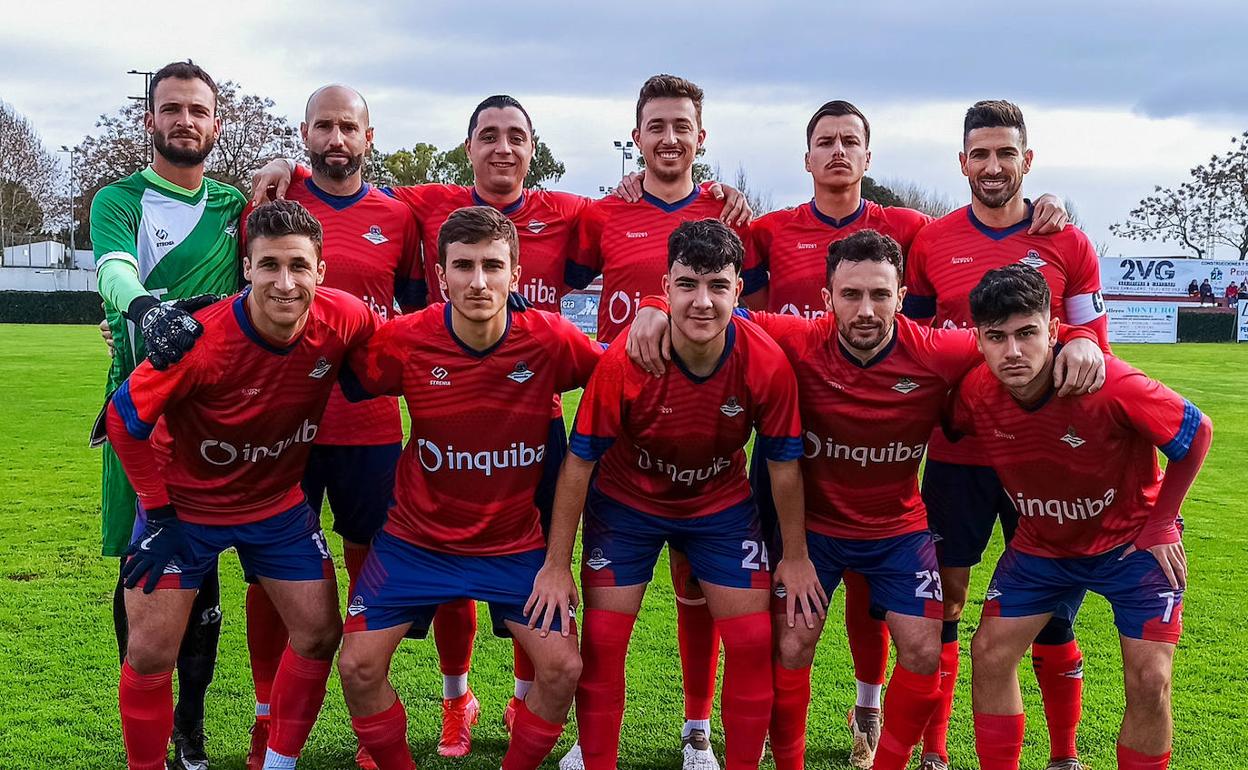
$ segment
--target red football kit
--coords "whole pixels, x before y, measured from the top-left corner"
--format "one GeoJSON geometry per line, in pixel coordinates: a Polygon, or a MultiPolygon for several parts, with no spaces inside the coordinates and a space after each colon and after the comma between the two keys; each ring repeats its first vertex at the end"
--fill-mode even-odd
{"type": "MultiPolygon", "coordinates": [[[[575,288],[585,288],[599,273],[604,278],[598,313],[597,339],[605,343],[611,343],[632,321],[641,298],[662,291],[661,278],[667,271],[668,238],[681,222],[719,218],[724,204],[713,196],[708,183],[696,188],[684,199],[669,204],[645,192],[639,203],[630,203],[612,195],[591,203],[581,218],[578,253],[567,264],[566,283],[575,288]]],[[[737,228],[736,232],[746,246],[745,262],[742,276],[746,284],[743,294],[749,294],[761,287],[761,280],[745,228],[737,228]]]]}
{"type": "Polygon", "coordinates": [[[825,315],[825,305],[820,291],[826,284],[826,262],[828,245],[863,230],[872,229],[897,241],[905,255],[919,230],[931,221],[931,217],[912,209],[883,206],[863,198],[857,212],[839,220],[821,213],[813,200],[799,206],[772,212],[752,221],[749,231],[750,240],[759,265],[768,275],[765,283],[757,288],[769,288],[767,311],[816,318],[825,315]]]}
{"type": "Polygon", "coordinates": [[[451,326],[452,306],[439,304],[389,322],[364,347],[351,355],[351,370],[367,394],[403,395],[411,415],[411,435],[398,464],[394,499],[384,531],[422,548],[456,554],[478,556],[512,554],[542,548],[545,544],[533,492],[542,475],[553,394],[584,386],[601,355],[601,348],[559,315],[540,311],[509,312],[505,335],[487,351],[475,351],[458,339],[451,326]]]}
{"type": "Polygon", "coordinates": [[[321,416],[348,349],[362,344],[380,324],[377,315],[356,298],[331,288],[318,291],[302,333],[289,345],[281,348],[265,340],[252,324],[247,307],[248,290],[196,314],[205,331],[181,362],[161,372],[142,362],[113,398],[108,411],[109,435],[144,506],[149,510],[172,503],[180,519],[205,525],[235,525],[259,521],[296,506],[305,499],[300,484],[312,442],[317,438],[321,416]],[[154,431],[160,462],[147,439],[154,431]]]}
{"type": "Polygon", "coordinates": [[[1185,458],[1202,420],[1202,413],[1182,396],[1116,358],[1106,356],[1106,385],[1095,394],[1065,398],[1052,395],[1030,409],[1021,406],[985,364],[970,373],[958,389],[951,419],[953,431],[978,437],[1019,514],[1019,527],[1010,547],[1031,555],[1055,558],[1083,558],[1102,554],[1136,539],[1152,510],[1162,478],[1156,454],[1158,447],[1171,461],[1185,458]]]}

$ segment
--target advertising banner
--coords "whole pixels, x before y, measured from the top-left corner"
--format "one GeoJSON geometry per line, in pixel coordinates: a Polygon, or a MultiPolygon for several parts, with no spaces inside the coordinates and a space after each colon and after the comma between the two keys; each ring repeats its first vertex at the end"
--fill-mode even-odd
{"type": "Polygon", "coordinates": [[[561,301],[561,311],[563,316],[567,318],[583,332],[589,335],[596,335],[600,294],[596,291],[579,291],[566,294],[561,301]]]}
{"type": "Polygon", "coordinates": [[[1108,333],[1110,343],[1175,343],[1177,339],[1178,304],[1162,302],[1136,302],[1111,300],[1106,302],[1108,317],[1108,333]]]}
{"type": "Polygon", "coordinates": [[[1241,297],[1237,306],[1237,342],[1248,342],[1248,298],[1241,297]]]}
{"type": "Polygon", "coordinates": [[[1248,278],[1248,261],[1221,261],[1175,258],[1120,258],[1099,258],[1103,293],[1107,296],[1120,295],[1183,297],[1188,296],[1188,288],[1193,280],[1199,285],[1205,280],[1209,280],[1215,297],[1221,300],[1228,284],[1232,282],[1238,284],[1248,278]]]}

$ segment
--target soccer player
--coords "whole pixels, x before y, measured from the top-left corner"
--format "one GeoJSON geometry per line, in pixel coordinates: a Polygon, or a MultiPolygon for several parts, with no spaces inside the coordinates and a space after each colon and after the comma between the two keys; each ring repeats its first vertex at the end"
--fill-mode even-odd
{"type": "MultiPolygon", "coordinates": [[[[398,309],[410,311],[423,301],[423,274],[420,258],[420,239],[414,218],[406,206],[363,181],[362,168],[372,144],[373,132],[365,99],[352,88],[330,84],[315,91],[308,100],[300,129],[312,168],[311,177],[297,179],[286,191],[286,197],[303,205],[323,226],[325,286],[345,291],[362,300],[384,321],[398,309]]],[[[395,467],[401,448],[402,428],[397,400],[385,397],[351,405],[335,386],[314,441],[302,484],[310,506],[318,514],[327,496],[334,516],[334,530],[342,536],[347,574],[354,583],[372,537],[384,521],[392,497],[395,467]]],[[[270,698],[274,678],[288,638],[279,612],[261,585],[252,583],[247,592],[247,634],[256,699],[256,717],[247,766],[254,770],[263,764],[268,733],[270,698]]],[[[362,754],[356,758],[363,768],[372,765],[362,754]]]]}
{"type": "MultiPolygon", "coordinates": [[[[754,324],[731,316],[742,287],[743,246],[736,234],[717,220],[680,223],[668,240],[668,272],[661,283],[671,305],[674,366],[658,379],[631,363],[622,344],[610,348],[583,395],[565,464],[558,483],[547,564],[553,586],[569,583],[572,547],[581,510],[585,510],[582,575],[585,603],[583,655],[586,664],[576,696],[581,752],[585,768],[599,770],[616,767],[624,699],[624,663],[633,624],[663,545],[668,542],[686,553],[726,649],[722,702],[727,769],[758,768],[771,705],[771,623],[768,611],[770,560],[745,472],[744,446],[757,427],[756,449],[768,458],[786,554],[775,568],[775,581],[787,588],[790,621],[798,605],[806,614],[822,613],[825,605],[803,538],[799,429],[796,384],[784,355],[754,324]]],[[[568,597],[539,585],[535,589],[537,610],[568,597]]]]}
{"type": "MultiPolygon", "coordinates": [[[[105,392],[110,397],[146,355],[155,368],[163,369],[180,359],[202,329],[189,312],[211,302],[238,289],[237,220],[246,200],[235,188],[204,177],[204,164],[222,128],[216,109],[217,86],[207,72],[189,61],[167,64],[151,76],[144,123],[154,148],[152,165],[101,189],[93,199],[90,220],[99,288],[114,349],[105,392]]],[[[205,694],[213,676],[220,630],[219,585],[215,562],[203,577],[177,657],[179,692],[174,734],[174,770],[202,770],[207,767],[203,727],[205,694]]],[[[135,519],[136,497],[112,446],[104,445],[102,487],[102,549],[104,556],[121,557],[126,551],[135,519]]],[[[119,579],[113,601],[114,624],[120,658],[126,657],[127,627],[122,584],[119,579]]]]}
{"type": "Polygon", "coordinates": [[[1187,583],[1187,563],[1181,540],[1180,507],[1209,450],[1213,425],[1191,402],[1118,359],[1107,356],[1105,386],[1095,394],[1077,398],[1060,398],[1051,387],[1056,319],[1051,309],[1050,284],[1038,270],[1021,263],[989,271],[970,294],[971,314],[986,362],[965,379],[958,391],[951,421],[953,430],[977,437],[1020,514],[1017,532],[998,563],[988,590],[983,616],[972,642],[972,690],[977,752],[982,770],[1017,770],[1023,738],[1024,716],[1017,675],[1018,662],[1052,614],[1072,619],[1086,590],[1097,592],[1109,600],[1120,637],[1127,704],[1117,746],[1117,767],[1123,770],[1162,770],[1168,766],[1172,739],[1170,692],[1174,650],[1181,633],[1183,593],[1187,583]],[[1157,449],[1169,459],[1164,475],[1158,468],[1157,449]]]}
{"type": "Polygon", "coordinates": [[[235,547],[248,577],[260,581],[280,611],[291,636],[275,678],[271,706],[272,727],[264,770],[292,769],[318,714],[341,631],[332,561],[320,525],[299,484],[337,370],[350,347],[361,345],[379,323],[371,309],[346,293],[316,287],[324,277],[320,224],[297,203],[282,201],[260,207],[248,217],[250,241],[243,266],[250,288],[201,312],[203,338],[179,363],[161,372],[144,362],[114,394],[107,411],[108,434],[139,497],[143,521],[136,529],[124,572],[130,636],[119,688],[119,701],[129,769],[164,769],[166,746],[172,725],[171,680],[174,657],[199,585],[224,549],[235,547]]]}
{"type": "MultiPolygon", "coordinates": [[[[1033,205],[1022,196],[1022,182],[1032,163],[1022,111],[1007,101],[982,101],[969,108],[965,118],[961,164],[971,189],[972,203],[928,225],[916,237],[908,254],[906,299],[902,310],[913,319],[948,327],[971,326],[967,296],[987,270],[1019,262],[1038,268],[1050,285],[1053,317],[1067,323],[1097,330],[1103,348],[1108,350],[1107,325],[1096,254],[1087,236],[1071,225],[1047,237],[1029,233],[1034,217],[1033,205]]],[[[929,727],[923,750],[924,770],[945,770],[948,760],[946,737],[958,667],[957,627],[965,604],[971,568],[979,562],[998,517],[1008,541],[1018,517],[979,443],[968,438],[954,447],[939,431],[931,437],[922,491],[937,544],[945,599],[942,662],[942,705],[929,727]]],[[[1069,621],[1057,615],[1038,634],[1031,654],[1044,702],[1050,737],[1051,770],[1079,769],[1075,738],[1081,710],[1082,657],[1069,621]]]]}
{"type": "Polygon", "coordinates": [[[382,770],[409,770],[415,767],[406,740],[406,714],[386,675],[396,647],[410,629],[425,634],[439,605],[462,598],[489,602],[496,634],[513,636],[536,666],[534,684],[517,706],[503,770],[533,770],[548,755],[561,734],[582,665],[570,615],[537,632],[525,605],[544,556],[544,538],[533,496],[543,468],[552,399],[559,392],[583,386],[601,355],[601,348],[559,315],[535,310],[509,312],[506,298],[520,280],[517,230],[505,215],[489,207],[470,207],[451,213],[439,234],[439,284],[451,300],[388,323],[351,362],[365,394],[403,394],[412,418],[411,436],[399,462],[394,503],[385,526],[375,538],[349,604],[345,638],[339,664],[345,695],[358,738],[382,770]]]}
{"type": "MultiPolygon", "coordinates": [[[[797,375],[804,446],[802,469],[805,492],[808,547],[825,592],[831,595],[846,568],[858,569],[869,583],[873,608],[887,620],[899,655],[885,703],[884,733],[870,759],[878,769],[903,768],[938,702],[941,602],[939,570],[918,487],[918,471],[928,437],[939,421],[948,390],[981,361],[971,330],[937,330],[897,316],[903,297],[901,248],[893,239],[868,229],[830,243],[827,249],[823,315],[813,320],[787,314],[743,311],[781,346],[797,375]]],[[[798,770],[803,767],[813,658],[824,620],[789,625],[779,613],[772,624],[776,634],[775,695],[769,739],[777,770],[798,770]]],[[[1072,371],[1074,384],[1096,383],[1094,372],[1104,358],[1091,331],[1073,328],[1064,368],[1072,371]]],[[[629,351],[650,347],[668,328],[667,318],[652,318],[654,298],[647,298],[630,332],[629,351]]],[[[773,559],[780,544],[773,540],[773,559]]]]}

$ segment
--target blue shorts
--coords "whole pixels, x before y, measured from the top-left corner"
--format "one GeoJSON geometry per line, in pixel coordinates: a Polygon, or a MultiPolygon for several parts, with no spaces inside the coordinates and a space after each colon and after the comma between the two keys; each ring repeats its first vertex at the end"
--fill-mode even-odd
{"type": "MultiPolygon", "coordinates": [[[[524,606],[531,594],[534,580],[545,559],[544,549],[499,556],[468,556],[433,551],[413,545],[383,530],[376,535],[353,588],[347,611],[345,632],[387,629],[410,623],[409,638],[425,638],[439,605],[464,598],[488,602],[495,635],[510,637],[505,621],[527,625],[524,606]]],[[[558,630],[562,627],[557,616],[550,628],[558,630]]]]}
{"type": "Polygon", "coordinates": [[[1049,558],[1025,554],[1008,547],[999,560],[987,593],[983,614],[987,616],[1022,617],[1051,613],[1072,623],[1086,592],[1090,590],[1105,597],[1113,609],[1115,626],[1123,637],[1177,644],[1182,628],[1182,589],[1173,590],[1152,553],[1138,551],[1123,559],[1127,544],[1099,556],[1080,558],[1049,558]]]}
{"type": "Polygon", "coordinates": [[[310,506],[319,514],[324,500],[327,496],[334,518],[333,530],[350,542],[367,545],[384,524],[393,498],[396,465],[402,449],[401,442],[381,445],[354,446],[342,445],[313,445],[302,481],[302,486],[310,506]]]}
{"type": "Polygon", "coordinates": [[[649,583],[664,543],[687,555],[694,576],[701,582],[736,588],[770,589],[770,561],[752,498],[710,515],[678,519],[647,514],[615,501],[591,486],[585,508],[582,548],[582,585],[599,587],[630,586],[649,583]]]}
{"type": "MultiPolygon", "coordinates": [[[[237,551],[247,582],[255,582],[260,578],[291,581],[327,580],[334,576],[334,567],[317,514],[304,502],[293,508],[257,522],[235,525],[208,525],[182,521],[181,527],[189,553],[186,559],[176,559],[166,568],[157,588],[198,589],[207,573],[216,565],[220,554],[232,546],[237,551]]],[[[146,524],[146,512],[139,506],[133,542],[142,532],[146,524]]]]}
{"type": "Polygon", "coordinates": [[[543,533],[548,533],[552,515],[554,496],[560,469],[568,448],[568,434],[563,418],[559,417],[551,420],[543,465],[542,475],[535,493],[535,504],[538,509],[543,533]]]}
{"type": "MultiPolygon", "coordinates": [[[[864,576],[870,586],[871,612],[878,619],[882,619],[889,610],[902,615],[943,619],[943,594],[932,535],[926,531],[875,540],[860,540],[832,537],[808,531],[807,540],[809,553],[825,593],[830,597],[839,583],[843,572],[848,569],[864,576]]],[[[785,595],[783,586],[777,586],[773,592],[775,607],[785,595]]]]}
{"type": "Polygon", "coordinates": [[[928,514],[928,522],[936,544],[937,556],[942,567],[969,568],[979,563],[990,540],[996,520],[1001,520],[1005,543],[1010,542],[1017,527],[1018,515],[994,470],[990,467],[944,463],[929,458],[926,463],[921,492],[928,514]]]}

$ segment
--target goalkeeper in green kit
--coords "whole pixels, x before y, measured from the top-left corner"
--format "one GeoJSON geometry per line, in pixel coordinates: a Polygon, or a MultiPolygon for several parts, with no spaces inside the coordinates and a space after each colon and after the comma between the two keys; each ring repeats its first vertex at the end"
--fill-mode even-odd
{"type": "MultiPolygon", "coordinates": [[[[90,224],[99,288],[115,348],[107,382],[107,393],[110,397],[145,356],[159,370],[175,363],[192,347],[202,329],[191,313],[239,289],[238,220],[247,199],[235,188],[204,177],[204,163],[222,128],[216,113],[217,87],[210,75],[189,61],[171,63],[154,74],[150,82],[145,127],[155,147],[152,165],[101,189],[92,202],[90,224]]],[[[179,695],[174,724],[174,770],[207,770],[203,728],[205,694],[213,675],[220,629],[219,585],[215,566],[205,580],[191,613],[178,658],[179,695]]],[[[102,531],[104,556],[124,557],[135,528],[136,496],[113,449],[105,444],[103,464],[102,531]]],[[[127,626],[121,580],[114,595],[114,620],[120,656],[125,658],[127,626]]]]}

